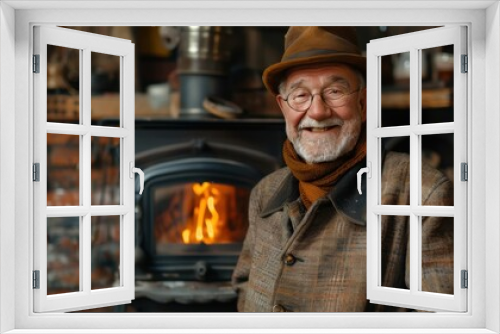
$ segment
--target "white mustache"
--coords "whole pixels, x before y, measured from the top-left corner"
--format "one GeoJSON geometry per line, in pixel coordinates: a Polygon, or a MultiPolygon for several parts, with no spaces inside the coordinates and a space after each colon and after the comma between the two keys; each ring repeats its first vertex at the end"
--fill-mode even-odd
{"type": "Polygon", "coordinates": [[[305,128],[318,128],[325,127],[338,126],[342,126],[344,123],[344,121],[338,118],[324,120],[322,121],[317,121],[311,118],[304,118],[299,124],[298,129],[301,130],[305,128]]]}

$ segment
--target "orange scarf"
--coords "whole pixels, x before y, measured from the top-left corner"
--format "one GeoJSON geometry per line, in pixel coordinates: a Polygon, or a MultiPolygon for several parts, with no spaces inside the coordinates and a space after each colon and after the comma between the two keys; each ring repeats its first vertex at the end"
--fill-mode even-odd
{"type": "Polygon", "coordinates": [[[350,169],[365,158],[366,154],[366,135],[365,126],[363,125],[358,141],[354,149],[348,153],[336,159],[335,161],[311,164],[308,164],[298,156],[291,142],[287,139],[284,144],[283,149],[283,157],[286,164],[290,169],[295,178],[299,180],[299,190],[301,199],[307,209],[318,199],[324,196],[331,191],[335,182],[350,169]]]}

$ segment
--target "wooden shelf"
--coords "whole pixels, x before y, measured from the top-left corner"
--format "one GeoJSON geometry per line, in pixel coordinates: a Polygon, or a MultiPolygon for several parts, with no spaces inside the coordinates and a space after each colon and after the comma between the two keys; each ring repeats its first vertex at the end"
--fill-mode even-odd
{"type": "MultiPolygon", "coordinates": [[[[437,89],[428,89],[422,91],[422,109],[443,108],[448,108],[453,106],[453,90],[450,88],[441,88],[437,89]]],[[[382,109],[409,109],[410,105],[410,95],[409,91],[392,91],[382,93],[382,109]]]]}
{"type": "MultiPolygon", "coordinates": [[[[47,100],[47,120],[50,122],[79,123],[79,97],[68,95],[48,95],[47,100]]],[[[92,97],[91,106],[92,110],[91,115],[93,121],[97,121],[105,119],[117,119],[120,113],[120,98],[119,94],[107,94],[92,97]]],[[[135,112],[136,116],[151,118],[163,118],[171,116],[171,112],[169,106],[163,106],[157,109],[152,107],[146,94],[135,94],[135,112]]]]}

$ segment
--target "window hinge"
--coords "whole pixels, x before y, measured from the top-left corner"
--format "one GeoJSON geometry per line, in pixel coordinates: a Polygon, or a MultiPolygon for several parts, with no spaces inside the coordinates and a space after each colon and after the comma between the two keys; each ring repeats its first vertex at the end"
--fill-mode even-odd
{"type": "Polygon", "coordinates": [[[461,181],[468,181],[468,164],[466,163],[461,163],[461,181]]]}
{"type": "Polygon", "coordinates": [[[34,163],[33,166],[33,181],[38,182],[40,181],[40,164],[38,163],[34,163]]]}
{"type": "Polygon", "coordinates": [[[466,55],[461,55],[461,73],[468,73],[468,56],[466,55]]]}
{"type": "Polygon", "coordinates": [[[34,55],[33,56],[33,73],[40,73],[40,55],[36,54],[34,55]]]}
{"type": "Polygon", "coordinates": [[[38,270],[34,270],[33,273],[33,289],[40,289],[40,271],[38,270]]]}
{"type": "Polygon", "coordinates": [[[467,289],[468,287],[468,271],[466,270],[461,270],[461,288],[463,289],[467,289]]]}

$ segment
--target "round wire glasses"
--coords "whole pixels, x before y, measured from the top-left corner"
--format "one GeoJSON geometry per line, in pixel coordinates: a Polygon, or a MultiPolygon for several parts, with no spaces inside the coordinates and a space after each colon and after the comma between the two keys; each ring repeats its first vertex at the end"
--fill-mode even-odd
{"type": "Polygon", "coordinates": [[[330,87],[326,88],[320,93],[313,94],[307,89],[298,87],[291,91],[284,100],[288,105],[292,109],[298,112],[305,112],[309,109],[312,104],[313,98],[319,94],[324,104],[330,107],[335,108],[341,107],[345,105],[348,100],[347,97],[361,90],[361,86],[356,89],[350,92],[347,88],[341,87],[330,87]]]}

